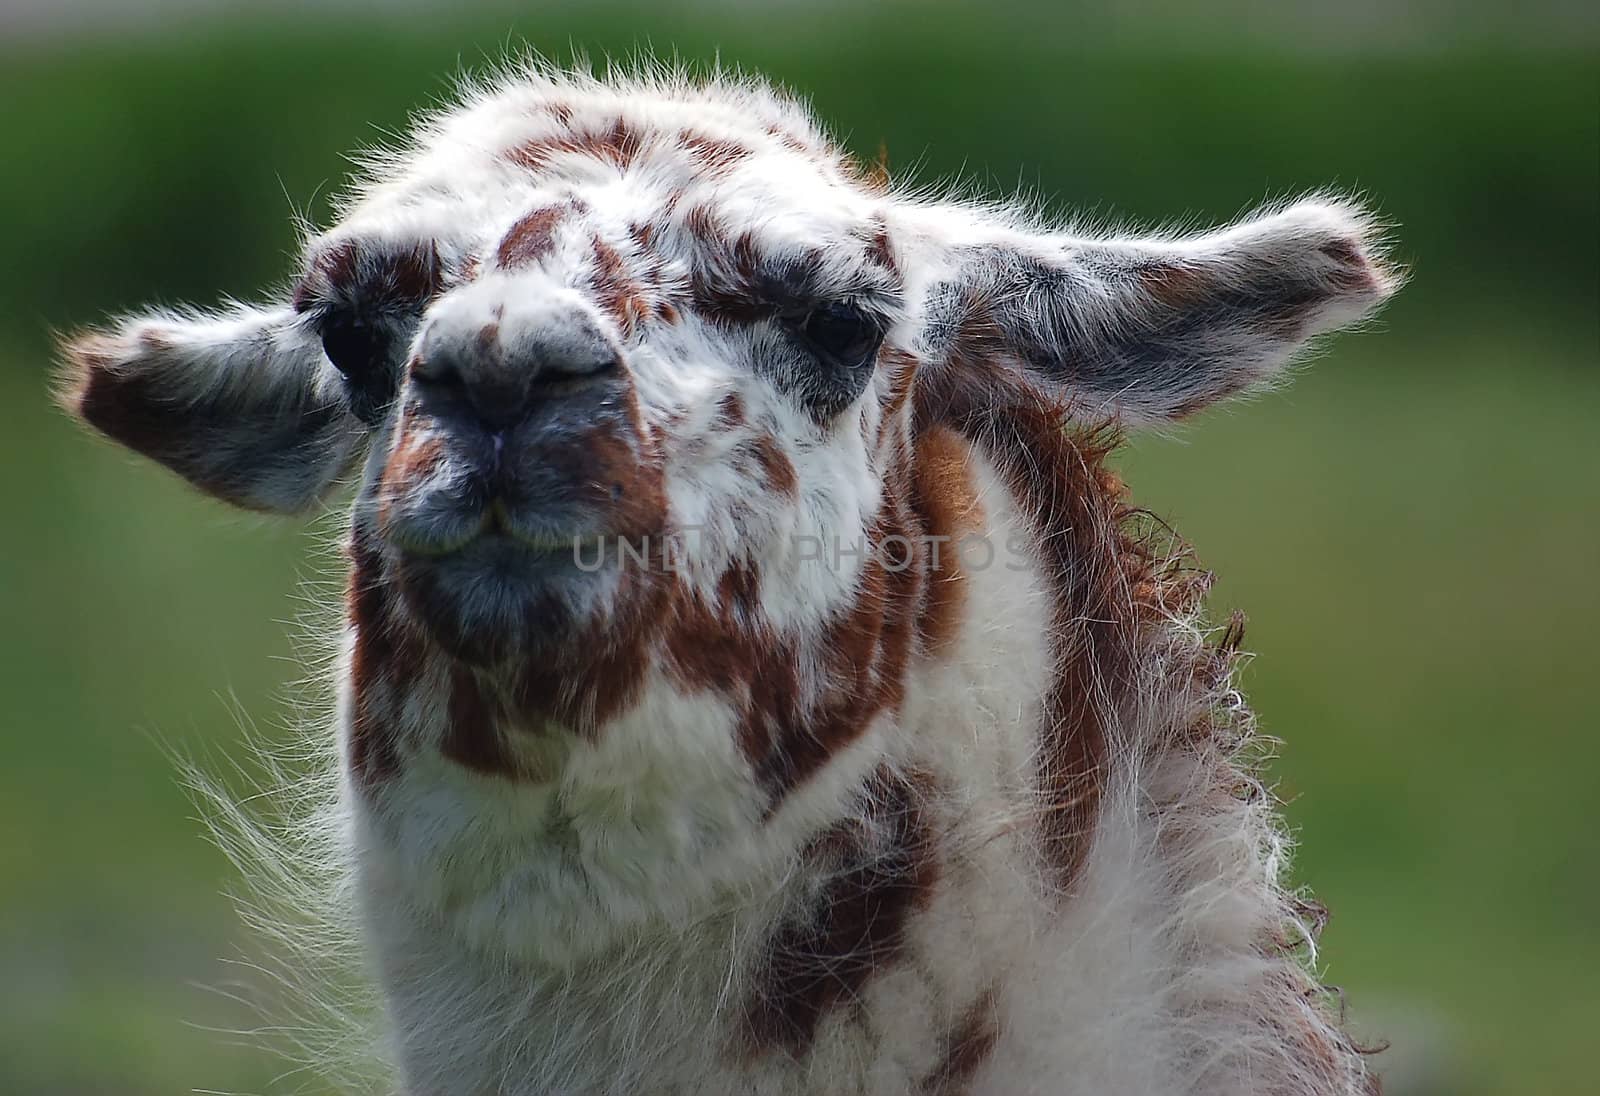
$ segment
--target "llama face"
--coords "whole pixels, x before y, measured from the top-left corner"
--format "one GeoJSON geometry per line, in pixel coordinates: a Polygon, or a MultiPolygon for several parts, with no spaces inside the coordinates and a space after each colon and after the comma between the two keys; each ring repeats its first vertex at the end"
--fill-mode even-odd
{"type": "Polygon", "coordinates": [[[538,133],[457,158],[451,185],[401,178],[312,245],[291,305],[341,375],[348,405],[377,438],[358,503],[412,613],[450,652],[481,666],[525,657],[637,615],[641,602],[692,594],[711,599],[731,566],[760,567],[755,594],[774,617],[828,614],[854,577],[795,557],[863,545],[891,451],[883,451],[884,402],[911,382],[903,353],[880,371],[880,349],[913,342],[884,207],[845,174],[841,162],[790,147],[800,139],[753,126],[601,115],[591,126],[544,109],[538,133]]]}

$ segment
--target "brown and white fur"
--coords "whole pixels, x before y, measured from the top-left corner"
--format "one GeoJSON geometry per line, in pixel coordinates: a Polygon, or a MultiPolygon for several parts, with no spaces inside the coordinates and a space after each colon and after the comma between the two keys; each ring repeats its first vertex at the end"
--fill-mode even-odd
{"type": "Polygon", "coordinates": [[[397,1087],[416,1096],[504,1093],[1340,1094],[1376,1088],[1306,960],[1316,909],[1284,889],[1284,835],[1255,771],[1252,718],[1231,681],[1239,627],[1208,635],[1198,617],[1207,579],[1130,506],[1105,460],[1121,428],[1172,421],[1274,376],[1310,337],[1364,318],[1396,287],[1367,214],[1345,200],[1313,196],[1202,235],[1082,235],[1041,226],[1019,211],[905,193],[843,154],[795,100],[749,80],[652,72],[597,79],[531,66],[418,123],[407,147],[375,157],[335,226],[309,240],[298,281],[270,305],[139,315],[69,341],[64,402],[91,425],[231,503],[267,511],[305,511],[361,465],[348,534],[349,587],[338,671],[339,802],[332,815],[387,1017],[397,1087]]]}

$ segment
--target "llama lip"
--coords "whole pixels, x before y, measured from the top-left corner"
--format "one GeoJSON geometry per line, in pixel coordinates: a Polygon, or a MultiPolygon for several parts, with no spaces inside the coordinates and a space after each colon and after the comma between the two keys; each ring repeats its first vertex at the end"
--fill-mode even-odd
{"type": "Polygon", "coordinates": [[[608,522],[591,504],[575,505],[565,499],[528,499],[508,491],[484,492],[479,485],[440,487],[430,485],[418,490],[400,492],[381,508],[379,518],[384,537],[402,553],[419,558],[441,558],[453,555],[479,540],[502,540],[542,554],[570,553],[606,535],[608,522]]]}
{"type": "Polygon", "coordinates": [[[485,510],[479,532],[480,537],[505,537],[535,551],[551,553],[565,551],[576,553],[588,547],[605,541],[605,534],[576,532],[568,533],[553,533],[543,529],[531,528],[515,519],[502,499],[495,497],[485,510]]]}
{"type": "Polygon", "coordinates": [[[546,522],[520,520],[512,514],[501,500],[497,499],[482,511],[476,523],[452,522],[447,530],[434,525],[425,536],[406,535],[417,530],[391,527],[387,530],[390,542],[406,555],[424,559],[436,559],[455,555],[477,542],[499,542],[548,557],[566,554],[575,557],[606,542],[606,534],[595,532],[569,531],[553,528],[546,522]]]}
{"type": "Polygon", "coordinates": [[[399,590],[416,616],[442,646],[464,660],[486,666],[531,651],[570,634],[578,623],[588,618],[616,580],[615,569],[592,571],[577,567],[574,546],[583,538],[529,540],[503,531],[485,531],[446,552],[420,553],[403,549],[397,561],[396,577],[399,590]]]}

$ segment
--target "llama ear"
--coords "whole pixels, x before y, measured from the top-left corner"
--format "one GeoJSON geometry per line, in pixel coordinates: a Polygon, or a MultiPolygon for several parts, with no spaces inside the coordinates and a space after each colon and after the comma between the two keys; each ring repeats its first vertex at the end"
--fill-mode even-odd
{"type": "Polygon", "coordinates": [[[1400,286],[1400,275],[1383,264],[1374,220],[1352,203],[1309,198],[1283,208],[1265,210],[1221,231],[1178,238],[1084,238],[1014,235],[959,249],[967,257],[947,299],[954,313],[945,329],[949,355],[991,369],[997,359],[1017,363],[1047,390],[1061,391],[1080,411],[1136,423],[1178,419],[1276,374],[1311,337],[1363,319],[1400,286]]]}
{"type": "Polygon", "coordinates": [[[268,310],[237,305],[215,314],[158,312],[122,320],[106,330],[89,332],[63,341],[64,370],[57,396],[67,411],[114,440],[161,463],[201,489],[231,503],[256,510],[287,512],[303,511],[323,496],[352,462],[364,435],[360,422],[350,412],[339,375],[327,361],[310,323],[286,307],[268,310]]]}

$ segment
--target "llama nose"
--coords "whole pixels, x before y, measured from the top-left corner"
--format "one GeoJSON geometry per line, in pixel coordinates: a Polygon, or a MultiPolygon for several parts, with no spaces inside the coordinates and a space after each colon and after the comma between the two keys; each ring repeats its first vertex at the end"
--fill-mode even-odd
{"type": "Polygon", "coordinates": [[[583,313],[571,310],[559,314],[545,308],[510,318],[504,308],[497,308],[491,318],[467,332],[454,316],[428,325],[410,368],[413,383],[425,409],[442,417],[468,416],[492,434],[500,434],[537,415],[543,409],[556,407],[613,379],[621,370],[620,352],[583,313]]]}

